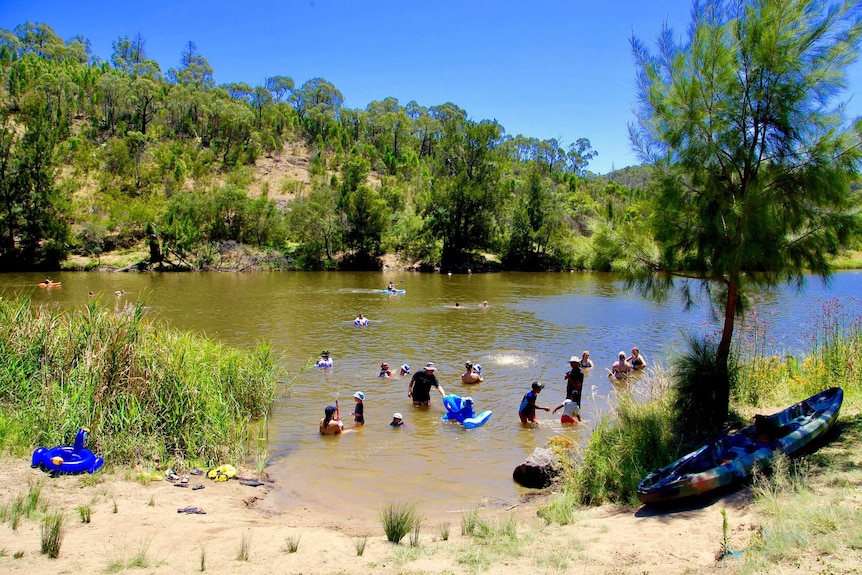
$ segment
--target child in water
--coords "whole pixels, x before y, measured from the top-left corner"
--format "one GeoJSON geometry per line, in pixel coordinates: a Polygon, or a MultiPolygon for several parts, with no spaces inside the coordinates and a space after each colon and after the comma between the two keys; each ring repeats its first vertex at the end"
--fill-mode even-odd
{"type": "Polygon", "coordinates": [[[362,391],[357,391],[353,396],[355,400],[354,412],[353,413],[355,423],[359,426],[364,425],[364,403],[363,403],[365,396],[362,391]]]}
{"type": "Polygon", "coordinates": [[[395,413],[393,414],[393,418],[390,424],[391,427],[400,427],[404,426],[403,418],[402,417],[401,413],[395,413]]]}

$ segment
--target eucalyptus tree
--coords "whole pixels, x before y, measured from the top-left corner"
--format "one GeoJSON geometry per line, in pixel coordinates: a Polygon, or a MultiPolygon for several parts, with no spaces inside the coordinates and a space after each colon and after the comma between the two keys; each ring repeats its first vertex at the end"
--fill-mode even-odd
{"type": "Polygon", "coordinates": [[[4,117],[0,131],[0,269],[22,269],[36,265],[56,266],[68,252],[69,225],[68,220],[68,203],[55,184],[57,167],[54,158],[54,149],[57,143],[56,115],[48,103],[37,98],[28,102],[27,110],[14,126],[4,117]]]}
{"type": "Polygon", "coordinates": [[[146,42],[141,34],[136,34],[132,39],[127,36],[120,37],[112,43],[112,50],[111,63],[113,67],[127,74],[134,76],[144,76],[154,80],[161,80],[161,69],[158,63],[147,58],[146,49],[146,42]]]}
{"type": "Polygon", "coordinates": [[[856,177],[862,156],[861,121],[852,126],[844,118],[839,95],[845,86],[848,66],[857,59],[862,31],[857,0],[832,5],[820,0],[710,0],[695,2],[687,38],[678,42],[670,29],[662,29],[654,54],[637,38],[631,41],[637,63],[640,105],[629,133],[641,158],[655,166],[657,182],[651,226],[658,246],[630,243],[627,251],[635,256],[625,269],[644,294],[663,296],[678,282],[687,306],[692,303],[695,290],[702,290],[724,316],[720,340],[715,346],[714,372],[705,396],[714,425],[727,416],[730,388],[728,365],[736,320],[746,310],[746,295],[752,286],[770,288],[787,282],[802,286],[807,270],[827,279],[831,270],[829,257],[859,228],[858,206],[853,205],[849,183],[856,177]]]}
{"type": "Polygon", "coordinates": [[[451,104],[434,110],[443,125],[443,133],[437,145],[434,172],[428,192],[421,200],[421,210],[431,231],[442,240],[441,265],[446,269],[467,267],[469,252],[492,247],[496,239],[497,216],[503,205],[503,191],[500,185],[501,144],[502,128],[496,122],[484,121],[478,123],[466,120],[466,113],[451,104]]]}
{"type": "Polygon", "coordinates": [[[66,52],[66,44],[54,31],[48,24],[40,23],[28,22],[24,24],[18,25],[14,30],[15,35],[19,38],[21,53],[32,53],[38,57],[55,60],[62,59],[66,52]]]}
{"type": "Polygon", "coordinates": [[[176,69],[170,68],[167,75],[169,81],[176,84],[189,85],[202,90],[207,90],[216,86],[213,77],[213,69],[207,60],[198,51],[196,44],[190,40],[184,47],[181,54],[180,63],[180,67],[176,69]]]}
{"type": "Polygon", "coordinates": [[[290,99],[312,140],[319,136],[325,139],[329,128],[338,120],[344,99],[343,95],[334,85],[322,78],[314,78],[307,81],[298,89],[291,94],[290,99]]]}
{"type": "Polygon", "coordinates": [[[412,128],[412,121],[406,112],[399,104],[397,99],[389,97],[381,101],[373,101],[367,107],[370,123],[373,129],[371,140],[378,149],[390,174],[394,174],[397,168],[398,162],[407,146],[408,136],[412,128]]]}
{"type": "Polygon", "coordinates": [[[295,83],[292,77],[285,76],[274,76],[267,78],[264,87],[269,90],[272,98],[277,104],[287,100],[295,87],[295,83]]]}

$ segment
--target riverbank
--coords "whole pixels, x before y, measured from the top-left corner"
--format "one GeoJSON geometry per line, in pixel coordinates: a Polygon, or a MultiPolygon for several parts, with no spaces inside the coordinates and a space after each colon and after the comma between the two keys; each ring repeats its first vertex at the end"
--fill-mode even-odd
{"type": "Polygon", "coordinates": [[[481,514],[492,525],[516,525],[516,535],[507,531],[483,537],[461,535],[461,516],[451,517],[448,540],[442,540],[443,524],[422,524],[418,546],[411,546],[408,535],[399,546],[387,542],[379,522],[351,519],[351,500],[345,497],[343,514],[327,515],[298,503],[278,508],[273,507],[275,484],[247,487],[234,480],[222,483],[191,477],[191,484],[204,483],[205,489],[178,488],[166,481],[143,483],[134,479],[135,473],[121,471],[98,475],[51,478],[20,459],[4,459],[0,468],[0,500],[3,506],[28,493],[30,486],[39,486],[42,508],[12,530],[8,518],[0,526],[0,571],[19,574],[111,572],[137,567],[154,574],[213,572],[332,574],[403,573],[471,573],[486,571],[504,575],[519,575],[525,572],[550,573],[573,570],[595,573],[668,574],[727,572],[723,565],[715,561],[722,537],[722,508],[733,525],[730,538],[741,545],[748,540],[755,528],[748,491],[741,491],[699,508],[664,515],[608,506],[579,511],[577,522],[568,526],[546,525],[535,513],[547,494],[510,508],[481,514]],[[64,513],[65,534],[58,559],[49,559],[39,552],[41,516],[58,512],[64,513]],[[180,513],[176,510],[192,506],[202,509],[206,514],[180,513]],[[91,523],[82,523],[80,508],[91,510],[91,523]],[[362,556],[357,556],[357,545],[366,542],[362,556]],[[291,541],[298,544],[295,553],[289,552],[291,541]],[[247,560],[237,559],[245,546],[247,560]]]}

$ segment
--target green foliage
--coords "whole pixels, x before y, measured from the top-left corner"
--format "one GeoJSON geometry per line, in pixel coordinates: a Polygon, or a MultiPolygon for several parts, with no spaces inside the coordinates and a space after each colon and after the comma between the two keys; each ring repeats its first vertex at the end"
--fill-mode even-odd
{"type": "Polygon", "coordinates": [[[724,415],[727,409],[722,404],[723,399],[717,392],[723,381],[729,381],[732,388],[737,380],[738,369],[735,360],[732,356],[725,366],[718,361],[718,343],[712,338],[699,339],[695,336],[691,336],[687,339],[688,349],[673,359],[673,371],[676,384],[675,409],[683,429],[709,434],[719,430],[724,423],[724,415]]]}
{"type": "Polygon", "coordinates": [[[69,444],[80,426],[91,429],[90,443],[106,460],[132,464],[156,454],[177,459],[178,465],[187,460],[210,462],[235,460],[242,455],[251,432],[251,422],[266,415],[276,395],[275,367],[271,349],[265,344],[250,352],[233,351],[207,340],[144,321],[142,304],[115,314],[91,301],[83,313],[66,316],[50,310],[32,308],[26,299],[3,299],[0,303],[0,404],[9,407],[0,414],[4,445],[46,445],[69,444]]]}
{"type": "Polygon", "coordinates": [[[649,295],[668,291],[674,276],[681,277],[682,293],[689,303],[694,290],[703,290],[722,311],[723,329],[716,351],[716,377],[712,379],[719,421],[728,413],[730,386],[728,366],[736,319],[745,312],[747,291],[754,286],[770,288],[785,282],[803,283],[807,271],[827,277],[831,271],[830,258],[859,231],[860,217],[848,185],[855,180],[862,158],[859,128],[848,125],[837,97],[844,86],[848,66],[857,58],[861,33],[854,1],[826,9],[820,0],[710,0],[696,4],[686,43],[677,43],[669,29],[661,33],[655,55],[636,38],[632,43],[639,70],[638,79],[641,104],[631,137],[642,158],[657,168],[650,225],[659,249],[658,257],[626,244],[632,264],[625,269],[633,282],[649,295]]]}
{"type": "Polygon", "coordinates": [[[147,53],[144,37],[118,37],[110,62],[91,62],[87,40],[79,36],[63,43],[47,24],[26,24],[4,33],[0,56],[0,73],[9,96],[0,109],[4,130],[0,139],[0,185],[16,191],[15,203],[28,206],[27,224],[0,221],[0,251],[5,244],[9,267],[52,266],[72,249],[92,257],[142,242],[149,222],[165,245],[165,266],[196,269],[216,265],[227,241],[248,244],[259,250],[286,249],[287,259],[314,270],[344,265],[376,268],[381,251],[396,251],[427,265],[464,268],[478,261],[480,251],[503,257],[511,268],[547,269],[587,264],[591,244],[576,241],[590,234],[588,222],[600,197],[585,182],[587,162],[596,154],[584,138],[566,147],[556,141],[504,136],[503,126],[488,121],[472,122],[465,111],[450,103],[428,108],[387,98],[356,110],[344,108],[344,95],[324,78],[313,78],[299,87],[287,76],[274,76],[257,85],[213,86],[213,69],[191,41],[182,50],[179,67],[164,74],[147,53]],[[324,187],[337,191],[337,210],[320,213],[321,197],[305,196],[307,185],[299,180],[283,188],[296,198],[278,204],[235,197],[261,185],[251,165],[263,154],[276,160],[285,149],[310,149],[308,168],[314,193],[324,187]],[[326,223],[321,233],[307,228],[309,210],[326,223]],[[569,197],[581,184],[585,189],[579,197],[569,197]],[[535,168],[535,180],[524,177],[535,168]]]}

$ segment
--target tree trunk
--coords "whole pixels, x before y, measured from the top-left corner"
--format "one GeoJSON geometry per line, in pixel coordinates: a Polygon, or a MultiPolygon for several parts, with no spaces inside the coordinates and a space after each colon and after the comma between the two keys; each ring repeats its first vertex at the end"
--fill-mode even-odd
{"type": "Polygon", "coordinates": [[[715,392],[715,402],[717,421],[724,422],[729,412],[730,386],[729,360],[737,310],[739,291],[738,280],[732,279],[728,282],[727,297],[725,308],[724,321],[721,338],[717,351],[716,364],[720,376],[717,380],[715,392]]]}

